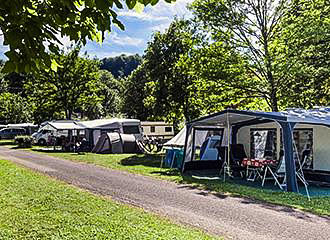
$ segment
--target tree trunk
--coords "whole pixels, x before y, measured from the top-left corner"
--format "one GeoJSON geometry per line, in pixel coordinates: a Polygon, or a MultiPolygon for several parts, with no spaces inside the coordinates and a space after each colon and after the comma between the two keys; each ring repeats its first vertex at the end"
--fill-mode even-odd
{"type": "Polygon", "coordinates": [[[71,120],[72,118],[72,110],[68,109],[64,112],[66,112],[66,118],[67,120],[71,120]]]}
{"type": "Polygon", "coordinates": [[[271,107],[272,111],[277,112],[279,111],[278,106],[278,101],[276,93],[276,91],[274,88],[271,92],[271,97],[270,95],[271,99],[270,98],[271,107]]]}

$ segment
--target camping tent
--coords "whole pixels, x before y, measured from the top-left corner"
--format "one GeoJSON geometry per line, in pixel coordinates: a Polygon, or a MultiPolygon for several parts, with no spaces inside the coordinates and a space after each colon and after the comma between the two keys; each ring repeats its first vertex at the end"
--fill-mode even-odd
{"type": "Polygon", "coordinates": [[[134,119],[121,119],[114,118],[110,119],[100,119],[88,121],[83,121],[79,122],[79,125],[83,126],[87,131],[86,132],[86,136],[92,146],[95,146],[99,138],[102,134],[102,133],[111,132],[118,132],[122,134],[132,134],[138,139],[142,139],[142,136],[140,124],[140,120],[134,119]]]}
{"type": "Polygon", "coordinates": [[[105,133],[100,136],[97,142],[92,151],[94,153],[112,153],[116,154],[125,153],[141,153],[141,150],[138,145],[136,139],[134,135],[126,134],[122,134],[115,132],[111,132],[109,133],[105,133]]]}
{"type": "MultiPolygon", "coordinates": [[[[323,170],[325,170],[325,165],[330,169],[330,148],[325,142],[330,135],[330,108],[320,108],[311,110],[293,109],[289,109],[283,112],[269,112],[249,111],[227,110],[194,120],[186,125],[187,130],[186,135],[184,153],[184,163],[182,166],[182,171],[185,171],[185,165],[196,162],[197,137],[196,132],[212,127],[217,128],[225,128],[229,133],[227,141],[233,143],[241,143],[250,142],[244,146],[246,150],[251,144],[251,140],[248,134],[253,126],[271,125],[273,127],[280,129],[276,134],[279,135],[278,140],[282,139],[281,143],[284,151],[284,155],[287,181],[287,190],[297,192],[297,188],[296,169],[294,157],[295,152],[294,145],[294,138],[293,134],[295,129],[309,128],[313,129],[315,142],[313,146],[314,158],[323,164],[323,170]]],[[[229,157],[230,147],[227,152],[229,157]]]]}

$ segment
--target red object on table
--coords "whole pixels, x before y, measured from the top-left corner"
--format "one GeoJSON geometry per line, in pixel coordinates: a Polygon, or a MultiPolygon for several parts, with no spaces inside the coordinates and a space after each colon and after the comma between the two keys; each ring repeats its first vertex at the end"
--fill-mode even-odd
{"type": "Polygon", "coordinates": [[[254,159],[244,158],[242,161],[242,166],[246,166],[259,167],[261,168],[262,167],[265,165],[271,164],[275,164],[276,162],[275,160],[263,159],[254,159]]]}

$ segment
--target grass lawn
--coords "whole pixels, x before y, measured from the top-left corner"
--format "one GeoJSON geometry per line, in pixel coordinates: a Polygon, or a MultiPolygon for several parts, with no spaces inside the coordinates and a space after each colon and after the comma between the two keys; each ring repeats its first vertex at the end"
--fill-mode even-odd
{"type": "Polygon", "coordinates": [[[171,223],[167,220],[152,214],[147,213],[140,209],[126,206],[98,196],[83,191],[50,178],[16,166],[8,161],[0,160],[0,239],[212,239],[211,237],[200,231],[171,223]]]}

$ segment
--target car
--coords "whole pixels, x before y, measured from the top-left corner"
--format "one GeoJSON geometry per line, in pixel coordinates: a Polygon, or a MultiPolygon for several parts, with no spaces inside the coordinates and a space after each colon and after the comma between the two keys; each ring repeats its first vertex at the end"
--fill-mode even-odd
{"type": "Polygon", "coordinates": [[[36,132],[32,134],[32,138],[34,139],[34,142],[41,146],[42,146],[46,145],[48,140],[49,136],[53,134],[54,136],[54,131],[43,129],[42,128],[40,129],[36,132]]]}
{"type": "Polygon", "coordinates": [[[0,139],[13,139],[17,136],[20,135],[24,135],[26,134],[26,130],[23,128],[5,128],[0,130],[0,139]]]}

